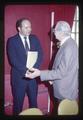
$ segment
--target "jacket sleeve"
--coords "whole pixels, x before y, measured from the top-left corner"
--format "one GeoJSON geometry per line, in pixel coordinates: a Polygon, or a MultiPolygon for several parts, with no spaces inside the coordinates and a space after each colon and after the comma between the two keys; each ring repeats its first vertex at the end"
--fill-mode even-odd
{"type": "Polygon", "coordinates": [[[73,57],[72,53],[72,49],[70,47],[69,49],[67,48],[63,53],[62,57],[58,66],[55,68],[51,70],[42,70],[41,73],[40,78],[41,76],[41,81],[55,80],[58,79],[56,80],[61,80],[63,78],[67,76],[69,67],[71,70],[73,66],[72,65],[74,64],[72,64],[74,60],[73,57]]]}
{"type": "Polygon", "coordinates": [[[35,47],[36,45],[36,50],[38,53],[38,57],[37,61],[33,67],[35,68],[39,68],[41,65],[43,61],[43,50],[41,46],[40,41],[39,42],[38,38],[36,38],[36,43],[35,47]]]}
{"type": "Polygon", "coordinates": [[[18,71],[24,75],[26,71],[27,70],[25,65],[20,62],[22,60],[19,60],[19,58],[16,53],[17,53],[14,43],[11,39],[8,39],[7,46],[7,53],[9,61],[9,62],[13,68],[17,69],[18,71]]]}

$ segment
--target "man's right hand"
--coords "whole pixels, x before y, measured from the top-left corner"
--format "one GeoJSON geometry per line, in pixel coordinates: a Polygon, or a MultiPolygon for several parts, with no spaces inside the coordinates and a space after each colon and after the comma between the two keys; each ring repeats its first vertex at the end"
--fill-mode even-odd
{"type": "Polygon", "coordinates": [[[40,76],[40,70],[35,68],[31,68],[29,71],[28,69],[25,75],[25,77],[32,79],[37,77],[40,76]]]}

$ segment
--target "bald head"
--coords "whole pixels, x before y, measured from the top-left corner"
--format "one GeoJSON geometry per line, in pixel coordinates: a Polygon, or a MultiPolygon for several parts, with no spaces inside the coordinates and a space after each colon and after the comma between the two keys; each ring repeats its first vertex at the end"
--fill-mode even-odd
{"type": "Polygon", "coordinates": [[[60,21],[58,22],[57,23],[55,28],[55,32],[56,31],[64,32],[65,35],[70,35],[71,31],[71,29],[69,23],[68,23],[65,21],[60,21]]]}
{"type": "Polygon", "coordinates": [[[23,18],[19,19],[16,23],[16,28],[18,32],[24,36],[27,36],[31,34],[32,28],[31,27],[31,23],[29,19],[26,18],[23,18]]]}
{"type": "Polygon", "coordinates": [[[68,23],[65,21],[58,21],[54,29],[53,30],[55,37],[56,35],[56,40],[57,38],[60,42],[61,41],[67,37],[70,37],[71,35],[71,29],[69,23],[68,23]]]}
{"type": "Polygon", "coordinates": [[[26,18],[20,18],[22,19],[18,19],[16,23],[16,28],[18,31],[18,27],[22,27],[22,23],[26,21],[28,21],[29,24],[31,24],[30,20],[26,18]]]}

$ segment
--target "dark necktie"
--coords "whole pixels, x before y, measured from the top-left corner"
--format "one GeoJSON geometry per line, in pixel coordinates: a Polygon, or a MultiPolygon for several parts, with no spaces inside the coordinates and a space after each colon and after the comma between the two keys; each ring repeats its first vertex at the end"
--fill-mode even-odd
{"type": "Polygon", "coordinates": [[[25,49],[27,54],[27,51],[29,51],[29,47],[27,41],[27,37],[24,37],[25,43],[25,49]]]}

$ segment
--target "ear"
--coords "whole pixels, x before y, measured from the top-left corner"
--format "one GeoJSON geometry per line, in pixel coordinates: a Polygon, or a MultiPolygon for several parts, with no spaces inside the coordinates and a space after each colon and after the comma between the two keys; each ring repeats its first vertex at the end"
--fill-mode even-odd
{"type": "Polygon", "coordinates": [[[20,27],[16,28],[19,30],[17,31],[20,31],[20,27]]]}

